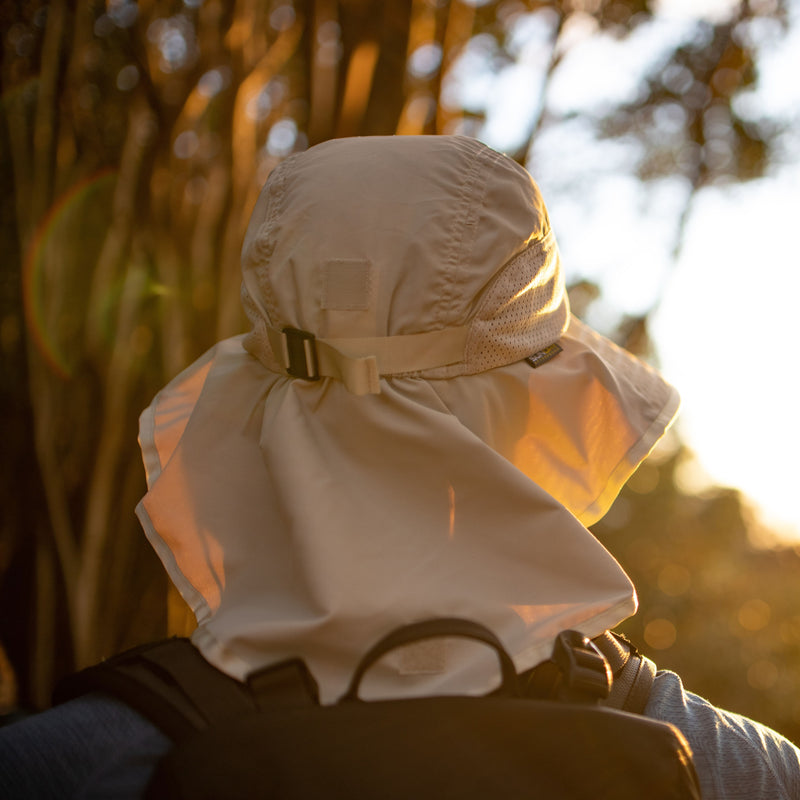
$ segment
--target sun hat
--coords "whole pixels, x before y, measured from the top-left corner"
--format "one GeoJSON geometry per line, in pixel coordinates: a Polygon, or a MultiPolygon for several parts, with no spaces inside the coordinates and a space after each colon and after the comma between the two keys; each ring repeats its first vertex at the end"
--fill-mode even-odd
{"type": "MultiPolygon", "coordinates": [[[[625,572],[586,528],[607,511],[623,484],[659,440],[678,411],[678,394],[654,370],[571,316],[558,250],[539,188],[518,163],[465,136],[420,136],[335,139],[286,159],[273,170],[255,206],[242,248],[242,299],[252,330],[219,343],[161,391],[140,418],[140,438],[149,490],[136,509],[143,529],[199,622],[192,639],[211,662],[240,680],[259,667],[291,657],[305,658],[327,703],[340,697],[360,656],[382,635],[404,623],[437,616],[469,617],[495,630],[521,671],[547,658],[558,631],[570,627],[594,636],[636,612],[636,594],[625,572]]],[[[465,642],[449,641],[406,648],[374,667],[368,692],[376,696],[486,690],[496,672],[490,655],[465,642]]]]}

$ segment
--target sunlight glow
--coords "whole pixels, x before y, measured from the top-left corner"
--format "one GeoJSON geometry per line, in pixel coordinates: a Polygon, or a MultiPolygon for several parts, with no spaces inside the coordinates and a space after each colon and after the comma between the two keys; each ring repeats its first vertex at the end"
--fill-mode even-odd
{"type": "Polygon", "coordinates": [[[800,175],[800,166],[777,176],[726,189],[706,189],[698,199],[683,251],[652,324],[664,371],[685,397],[678,425],[711,477],[724,484],[741,487],[757,506],[764,522],[800,539],[800,516],[795,495],[799,476],[800,426],[797,421],[796,349],[798,341],[796,320],[800,283],[794,229],[800,214],[800,201],[796,189],[800,175]]]}
{"type": "MultiPolygon", "coordinates": [[[[632,138],[600,139],[592,123],[593,115],[634,96],[646,71],[656,66],[661,55],[696,34],[696,19],[728,20],[737,4],[732,0],[661,0],[654,17],[625,38],[589,34],[578,19],[547,89],[547,123],[535,135],[527,164],[543,192],[560,246],[567,284],[587,279],[601,287],[600,299],[589,307],[586,322],[604,332],[610,331],[623,315],[650,315],[650,329],[657,351],[657,364],[684,397],[677,429],[699,461],[681,473],[695,491],[716,484],[740,489],[760,523],[785,540],[800,542],[800,510],[794,496],[800,475],[800,425],[796,421],[798,386],[795,376],[799,337],[795,321],[800,290],[800,273],[794,232],[800,213],[800,84],[794,79],[800,64],[800,0],[787,2],[788,29],[758,15],[741,33],[757,51],[756,83],[733,99],[736,110],[746,121],[766,118],[783,128],[766,177],[748,182],[712,185],[693,193],[689,182],[676,174],[642,182],[636,172],[642,145],[632,138]],[[680,221],[688,209],[685,230],[680,221]]],[[[488,123],[478,136],[500,148],[526,135],[512,132],[520,117],[491,105],[488,123]]],[[[678,104],[659,109],[658,131],[667,136],[684,126],[678,104]]],[[[679,93],[686,76],[677,70],[663,78],[679,93]]],[[[676,165],[698,154],[676,148],[676,165]]],[[[709,147],[706,156],[730,157],[709,147]]]]}
{"type": "Polygon", "coordinates": [[[449,516],[448,539],[452,541],[454,537],[455,521],[455,494],[454,487],[450,484],[448,488],[449,516]]]}

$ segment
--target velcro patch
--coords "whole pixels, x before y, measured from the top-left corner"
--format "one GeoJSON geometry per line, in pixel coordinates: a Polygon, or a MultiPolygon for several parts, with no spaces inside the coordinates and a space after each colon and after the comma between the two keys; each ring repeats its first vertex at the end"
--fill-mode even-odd
{"type": "Polygon", "coordinates": [[[371,265],[369,261],[357,259],[337,259],[326,262],[323,266],[323,285],[321,305],[323,309],[334,310],[365,310],[369,308],[371,292],[371,265]]]}

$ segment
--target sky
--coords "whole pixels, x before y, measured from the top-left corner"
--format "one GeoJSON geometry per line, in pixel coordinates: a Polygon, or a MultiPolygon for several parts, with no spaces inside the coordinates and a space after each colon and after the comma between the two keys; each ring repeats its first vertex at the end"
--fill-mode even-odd
{"type": "Polygon", "coordinates": [[[622,41],[596,34],[590,17],[576,17],[567,33],[564,51],[542,101],[541,88],[548,20],[545,15],[529,15],[516,26],[516,62],[492,77],[475,78],[487,41],[477,43],[465,59],[463,79],[457,82],[467,105],[484,103],[488,119],[478,136],[497,149],[513,149],[516,137],[538,117],[542,103],[560,123],[543,127],[530,152],[528,166],[542,189],[559,240],[568,283],[585,277],[600,285],[602,302],[595,304],[587,321],[602,331],[623,313],[648,313],[660,370],[681,392],[683,403],[676,429],[696,456],[679,476],[688,491],[699,491],[716,484],[741,489],[758,520],[789,542],[800,543],[800,508],[794,497],[800,476],[799,366],[800,262],[795,236],[800,214],[800,0],[790,0],[790,27],[785,33],[765,19],[752,31],[758,48],[756,88],[737,99],[737,111],[747,117],[767,116],[788,126],[768,175],[755,181],[705,188],[692,198],[685,232],[676,255],[678,221],[690,198],[689,187],[676,175],[643,184],[631,172],[637,145],[630,140],[598,142],[584,116],[633,97],[643,71],[669,47],[686,40],[698,16],[723,20],[735,4],[727,0],[662,0],[655,17],[622,41]]]}
{"type": "Polygon", "coordinates": [[[800,341],[797,325],[800,295],[800,265],[793,233],[800,217],[800,168],[782,170],[780,175],[726,190],[705,191],[690,222],[685,245],[654,317],[652,329],[664,374],[678,387],[684,397],[680,429],[710,477],[717,482],[741,488],[758,505],[762,521],[800,543],[800,515],[796,500],[796,486],[800,473],[800,431],[797,409],[800,386],[797,352],[800,341]]]}

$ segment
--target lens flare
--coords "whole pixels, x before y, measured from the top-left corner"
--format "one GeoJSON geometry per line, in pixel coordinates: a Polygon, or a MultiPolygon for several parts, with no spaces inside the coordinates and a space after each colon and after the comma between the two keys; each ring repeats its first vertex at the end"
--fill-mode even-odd
{"type": "Polygon", "coordinates": [[[33,343],[47,365],[59,376],[66,379],[71,376],[71,367],[45,315],[45,295],[47,291],[47,277],[45,273],[47,259],[45,255],[49,245],[65,221],[68,212],[78,210],[90,197],[93,191],[106,188],[116,179],[117,171],[109,168],[87,177],[74,184],[57,199],[38,224],[27,249],[23,266],[23,303],[26,327],[33,343]]]}

